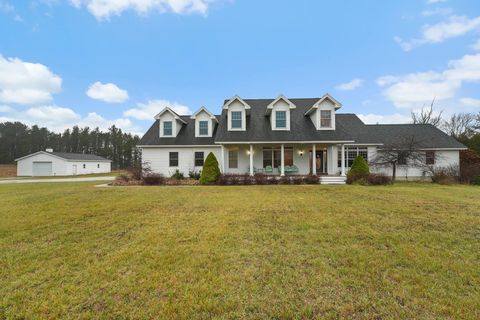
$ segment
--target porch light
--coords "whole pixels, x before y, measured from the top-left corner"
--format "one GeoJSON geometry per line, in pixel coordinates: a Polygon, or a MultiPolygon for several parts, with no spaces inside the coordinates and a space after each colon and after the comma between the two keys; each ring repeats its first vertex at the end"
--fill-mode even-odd
{"type": "Polygon", "coordinates": [[[299,154],[302,158],[304,154],[304,152],[305,151],[301,150],[300,149],[299,154]]]}

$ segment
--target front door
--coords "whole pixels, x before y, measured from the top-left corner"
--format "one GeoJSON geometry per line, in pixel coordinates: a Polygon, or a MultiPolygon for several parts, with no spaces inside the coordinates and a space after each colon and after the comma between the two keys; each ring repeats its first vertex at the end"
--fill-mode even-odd
{"type": "MultiPolygon", "coordinates": [[[[326,150],[317,150],[316,153],[315,157],[316,169],[316,173],[319,174],[326,174],[327,172],[327,161],[326,150]]],[[[311,175],[313,173],[312,166],[312,152],[310,152],[310,171],[311,175]]]]}

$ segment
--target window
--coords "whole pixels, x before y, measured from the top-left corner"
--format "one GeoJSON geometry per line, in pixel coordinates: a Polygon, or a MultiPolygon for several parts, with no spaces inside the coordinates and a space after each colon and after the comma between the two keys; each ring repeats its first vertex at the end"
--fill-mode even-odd
{"type": "Polygon", "coordinates": [[[401,152],[398,154],[397,161],[398,165],[407,165],[407,158],[405,154],[401,152]]]}
{"type": "Polygon", "coordinates": [[[199,135],[202,136],[208,136],[208,121],[199,121],[199,135]]]}
{"type": "Polygon", "coordinates": [[[426,151],[426,164],[429,165],[434,165],[435,163],[435,152],[433,151],[426,151]]]}
{"type": "MultiPolygon", "coordinates": [[[[353,163],[354,159],[358,156],[362,156],[368,163],[368,149],[365,147],[345,147],[345,164],[346,168],[350,168],[353,163]]],[[[338,153],[338,167],[341,167],[341,149],[339,146],[338,153]]]]}
{"type": "Polygon", "coordinates": [[[166,136],[172,136],[172,122],[170,121],[164,121],[163,124],[163,135],[166,136]]]}
{"type": "Polygon", "coordinates": [[[232,119],[231,120],[231,128],[237,129],[242,128],[242,111],[232,111],[231,114],[232,119]]]}
{"type": "Polygon", "coordinates": [[[178,152],[170,152],[169,155],[169,166],[172,167],[177,167],[178,165],[179,156],[178,158],[178,152]]]}
{"type": "Polygon", "coordinates": [[[286,111],[276,111],[276,128],[285,128],[287,127],[286,122],[286,111]]]}
{"type": "Polygon", "coordinates": [[[198,167],[203,166],[204,162],[204,152],[195,152],[194,159],[195,166],[198,167]]]}
{"type": "MultiPolygon", "coordinates": [[[[263,167],[271,166],[274,168],[280,168],[281,166],[281,149],[279,148],[264,148],[263,151],[263,167]]],[[[289,166],[293,165],[293,148],[284,148],[284,164],[285,166],[289,166]]]]}
{"type": "Polygon", "coordinates": [[[83,169],[87,168],[86,167],[86,164],[83,164],[83,169]]]}
{"type": "Polygon", "coordinates": [[[234,169],[238,168],[238,151],[236,150],[232,150],[228,152],[229,168],[233,168],[234,169]]]}
{"type": "Polygon", "coordinates": [[[330,128],[332,127],[331,110],[320,110],[320,126],[323,128],[330,128]]]}
{"type": "Polygon", "coordinates": [[[97,168],[99,169],[100,168],[100,164],[97,164],[97,168]]]}

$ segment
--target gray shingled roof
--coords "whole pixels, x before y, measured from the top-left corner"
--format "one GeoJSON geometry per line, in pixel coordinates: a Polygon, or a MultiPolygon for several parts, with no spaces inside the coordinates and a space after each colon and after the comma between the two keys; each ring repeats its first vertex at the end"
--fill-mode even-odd
{"type": "Polygon", "coordinates": [[[368,133],[367,138],[372,141],[376,140],[380,141],[385,145],[393,145],[400,144],[405,141],[405,138],[411,137],[415,137],[418,147],[425,148],[466,148],[464,145],[434,126],[429,124],[383,124],[379,125],[365,125],[368,133]]]}
{"type": "Polygon", "coordinates": [[[184,125],[183,124],[181,129],[176,137],[168,138],[160,137],[159,126],[159,120],[156,120],[150,128],[141,139],[138,145],[214,145],[214,139],[216,131],[217,126],[214,127],[213,137],[195,137],[195,120],[190,118],[190,116],[179,116],[188,124],[184,125]]]}
{"type": "Polygon", "coordinates": [[[244,101],[251,106],[246,122],[246,131],[228,131],[227,111],[223,110],[221,115],[216,116],[220,123],[214,127],[213,138],[195,138],[195,121],[188,116],[180,116],[187,124],[183,125],[177,137],[171,138],[160,138],[159,131],[159,121],[156,120],[140,141],[138,145],[213,145],[217,142],[226,142],[233,143],[237,142],[288,141],[353,141],[357,144],[393,144],[408,136],[414,135],[422,146],[426,148],[465,148],[464,145],[435,127],[430,125],[403,124],[399,125],[366,125],[354,114],[348,114],[336,113],[336,131],[320,131],[316,129],[309,117],[304,115],[306,111],[314,105],[320,98],[310,98],[306,99],[289,99],[297,107],[291,110],[291,131],[271,131],[270,119],[265,116],[266,107],[275,99],[245,99],[244,101]]]}
{"type": "Polygon", "coordinates": [[[304,114],[321,98],[311,98],[307,99],[288,99],[297,107],[290,110],[290,131],[276,131],[271,128],[270,118],[265,115],[267,106],[275,99],[243,99],[251,107],[249,115],[246,120],[246,131],[228,131],[227,114],[227,110],[223,110],[220,120],[215,141],[223,142],[258,141],[293,141],[353,141],[351,134],[341,125],[334,130],[328,131],[317,130],[311,120],[304,114]]]}
{"type": "Polygon", "coordinates": [[[48,153],[64,159],[70,160],[87,161],[111,161],[101,156],[91,154],[73,153],[55,152],[48,152],[48,153]]]}

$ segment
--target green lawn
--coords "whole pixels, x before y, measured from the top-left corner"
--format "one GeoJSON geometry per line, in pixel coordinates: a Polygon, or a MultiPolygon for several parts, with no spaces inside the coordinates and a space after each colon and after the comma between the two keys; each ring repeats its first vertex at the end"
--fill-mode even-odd
{"type": "Polygon", "coordinates": [[[135,187],[95,188],[93,183],[0,185],[0,318],[54,318],[89,319],[164,318],[203,319],[218,318],[283,319],[287,318],[428,319],[451,318],[476,319],[480,318],[480,188],[467,186],[442,186],[427,184],[401,184],[383,187],[340,186],[177,187],[135,187]]]}
{"type": "Polygon", "coordinates": [[[117,176],[126,172],[122,171],[118,170],[119,171],[113,171],[108,173],[104,173],[86,174],[81,175],[59,176],[36,176],[32,177],[32,176],[27,177],[5,176],[0,176],[0,180],[9,180],[16,179],[20,180],[29,179],[51,179],[72,178],[76,178],[97,177],[117,176]]]}

